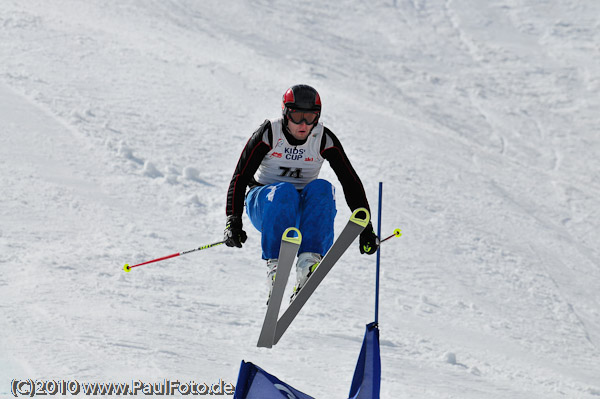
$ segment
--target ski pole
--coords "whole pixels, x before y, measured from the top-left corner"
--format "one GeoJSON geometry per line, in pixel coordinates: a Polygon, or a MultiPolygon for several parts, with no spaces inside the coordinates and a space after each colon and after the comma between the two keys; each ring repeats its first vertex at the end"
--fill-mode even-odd
{"type": "Polygon", "coordinates": [[[179,256],[198,251],[206,249],[223,244],[226,241],[220,241],[213,243],[209,244],[193,249],[173,254],[141,263],[134,265],[125,264],[123,268],[125,272],[130,272],[132,268],[137,267],[148,264],[164,260],[179,256]]]}
{"type": "Polygon", "coordinates": [[[395,229],[393,234],[382,240],[380,240],[380,244],[394,237],[400,237],[402,234],[400,229],[395,229]]]}

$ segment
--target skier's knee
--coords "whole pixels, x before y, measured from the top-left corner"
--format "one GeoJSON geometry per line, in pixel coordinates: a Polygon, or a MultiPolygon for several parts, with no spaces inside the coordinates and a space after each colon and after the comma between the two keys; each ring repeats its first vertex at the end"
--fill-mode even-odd
{"type": "Polygon", "coordinates": [[[269,187],[269,191],[267,194],[267,200],[270,202],[289,204],[298,203],[299,194],[293,184],[285,182],[281,182],[273,185],[269,187]]]}
{"type": "Polygon", "coordinates": [[[329,181],[322,179],[316,179],[306,185],[303,191],[309,194],[331,195],[331,198],[334,199],[335,195],[335,190],[333,185],[329,181]]]}

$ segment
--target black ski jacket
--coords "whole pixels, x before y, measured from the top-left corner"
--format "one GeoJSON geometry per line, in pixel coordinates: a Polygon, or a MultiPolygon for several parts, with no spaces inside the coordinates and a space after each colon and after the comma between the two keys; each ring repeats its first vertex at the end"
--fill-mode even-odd
{"type": "MultiPolygon", "coordinates": [[[[226,215],[242,216],[243,211],[246,189],[261,185],[254,177],[265,156],[273,149],[273,135],[271,121],[266,120],[252,135],[243,149],[228,188],[226,206],[226,215]],[[265,142],[265,133],[268,138],[265,142]]],[[[324,127],[324,133],[321,140],[320,155],[327,160],[335,173],[342,186],[347,204],[352,211],[360,207],[370,210],[367,198],[361,181],[351,164],[339,140],[328,128],[324,127]]],[[[301,145],[307,141],[297,141],[284,127],[283,134],[290,145],[301,145]]]]}

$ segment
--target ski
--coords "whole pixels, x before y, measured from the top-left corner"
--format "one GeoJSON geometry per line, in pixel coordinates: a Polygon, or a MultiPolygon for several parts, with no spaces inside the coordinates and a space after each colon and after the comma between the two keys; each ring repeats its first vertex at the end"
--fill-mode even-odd
{"type": "Polygon", "coordinates": [[[298,250],[300,246],[302,237],[300,232],[297,228],[290,227],[283,232],[276,272],[272,290],[261,332],[258,340],[257,347],[262,347],[271,348],[274,343],[274,339],[278,316],[288,278],[298,250]],[[290,233],[295,233],[295,237],[290,237],[290,233]]]}
{"type": "Polygon", "coordinates": [[[343,254],[369,223],[370,217],[369,211],[364,208],[358,208],[353,213],[345,227],[330,249],[323,258],[318,266],[294,298],[286,310],[276,323],[273,345],[277,343],[312,294],[328,273],[343,254]]]}

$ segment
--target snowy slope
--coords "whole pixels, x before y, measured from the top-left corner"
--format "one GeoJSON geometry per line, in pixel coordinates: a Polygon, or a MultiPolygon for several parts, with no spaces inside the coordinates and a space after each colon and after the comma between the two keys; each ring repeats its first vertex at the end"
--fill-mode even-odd
{"type": "MultiPolygon", "coordinates": [[[[376,210],[378,181],[384,181],[383,235],[400,226],[404,235],[383,245],[380,313],[383,398],[594,398],[600,396],[600,201],[600,3],[592,1],[493,0],[304,2],[294,5],[278,1],[170,1],[1,0],[0,19],[0,396],[8,396],[12,378],[124,382],[172,379],[235,383],[240,360],[252,361],[297,388],[316,397],[346,398],[366,323],[373,320],[374,257],[361,256],[354,246],[333,270],[278,345],[271,350],[255,348],[265,309],[265,268],[260,258],[260,235],[246,222],[249,239],[243,251],[219,247],[123,273],[124,266],[221,240],[227,186],[242,146],[262,120],[278,116],[282,92],[293,83],[308,83],[318,88],[324,103],[322,121],[340,137],[367,190],[372,208],[376,210]]],[[[338,230],[350,213],[334,175],[326,165],[321,175],[338,185],[338,230]]]]}

